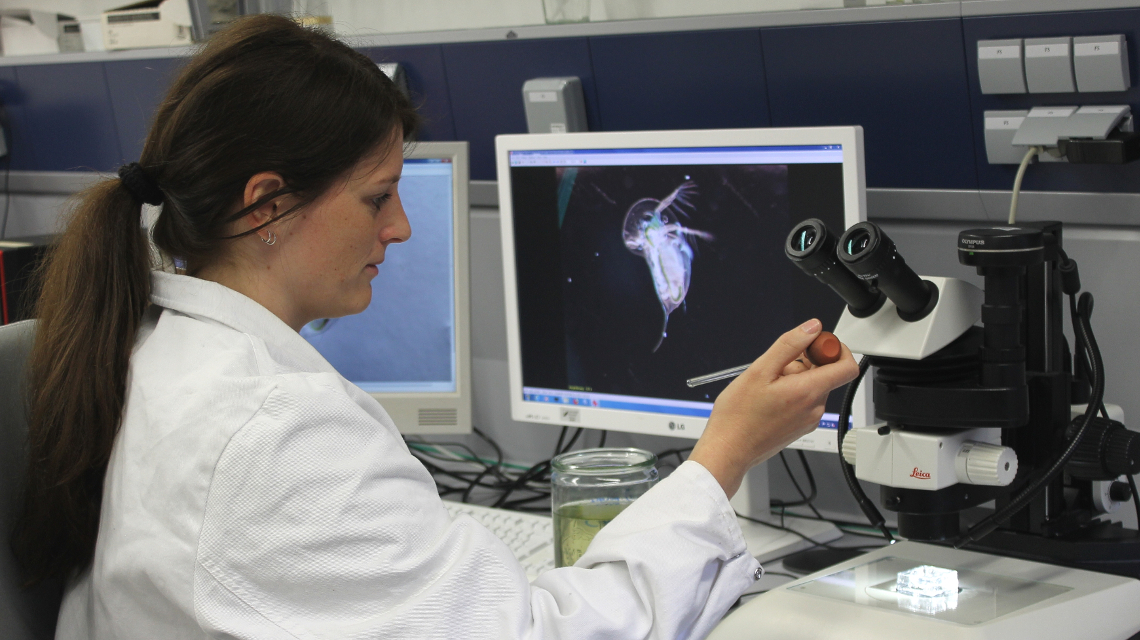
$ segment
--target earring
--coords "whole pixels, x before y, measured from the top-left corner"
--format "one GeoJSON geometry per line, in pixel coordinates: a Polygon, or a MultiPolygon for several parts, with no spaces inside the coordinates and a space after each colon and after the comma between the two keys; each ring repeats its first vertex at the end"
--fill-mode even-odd
{"type": "Polygon", "coordinates": [[[271,246],[275,244],[277,240],[276,236],[272,230],[268,230],[268,237],[261,238],[264,243],[271,246]]]}

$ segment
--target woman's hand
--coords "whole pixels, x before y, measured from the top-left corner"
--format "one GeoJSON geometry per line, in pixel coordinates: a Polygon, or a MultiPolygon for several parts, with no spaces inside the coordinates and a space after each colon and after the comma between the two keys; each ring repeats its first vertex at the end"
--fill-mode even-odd
{"type": "Polygon", "coordinates": [[[749,469],[773,456],[789,444],[815,429],[824,411],[825,400],[831,391],[854,379],[858,373],[858,366],[848,348],[841,344],[841,358],[833,364],[814,366],[804,356],[804,352],[823,329],[820,321],[814,319],[784,334],[741,375],[734,380],[717,398],[705,430],[689,457],[710,471],[731,499],[749,469]]]}

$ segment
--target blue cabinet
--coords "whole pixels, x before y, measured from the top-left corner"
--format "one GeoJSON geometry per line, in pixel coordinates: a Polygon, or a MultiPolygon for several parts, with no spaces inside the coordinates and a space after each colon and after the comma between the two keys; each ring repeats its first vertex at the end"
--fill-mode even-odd
{"type": "MultiPolygon", "coordinates": [[[[412,96],[424,117],[421,140],[468,140],[471,145],[471,176],[476,179],[495,179],[494,136],[527,130],[520,88],[528,78],[575,75],[582,79],[590,128],[596,131],[794,126],[863,125],[869,188],[962,189],[1010,189],[1014,167],[988,165],[983,147],[982,112],[1058,104],[1128,104],[1140,109],[1140,62],[1140,8],[1001,16],[559,38],[376,47],[361,50],[373,60],[403,63],[412,96]],[[1123,33],[1129,38],[1133,89],[1112,94],[981,95],[976,74],[976,42],[980,39],[1102,34],[1123,33]]],[[[9,120],[13,170],[108,170],[138,158],[153,112],[183,59],[153,59],[0,67],[0,94],[9,120]]],[[[1076,166],[1067,164],[1036,164],[1027,174],[1025,188],[1036,190],[1140,193],[1140,163],[1122,166],[1076,166]]]]}
{"type": "Polygon", "coordinates": [[[601,119],[599,129],[608,131],[762,127],[770,125],[759,29],[646,34],[589,38],[601,119]]]}
{"type": "Polygon", "coordinates": [[[762,35],[773,126],[863,125],[868,187],[887,188],[976,188],[971,115],[960,19],[889,22],[762,29],[762,35]]]}
{"type": "Polygon", "coordinates": [[[12,169],[50,171],[69,170],[108,171],[118,167],[123,158],[102,61],[71,64],[51,64],[19,67],[15,69],[18,96],[16,102],[20,114],[14,123],[12,169]]]}
{"type": "Polygon", "coordinates": [[[124,162],[137,161],[140,157],[145,139],[158,106],[185,60],[178,57],[142,60],[113,61],[104,63],[108,87],[120,146],[124,162]]]}

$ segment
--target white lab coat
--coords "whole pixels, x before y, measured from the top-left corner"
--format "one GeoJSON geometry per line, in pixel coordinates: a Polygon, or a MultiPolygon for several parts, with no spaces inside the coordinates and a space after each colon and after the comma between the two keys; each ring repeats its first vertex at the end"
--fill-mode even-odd
{"type": "Polygon", "coordinates": [[[688,461],[603,529],[576,566],[549,571],[531,584],[506,545],[466,515],[453,520],[441,503],[429,472],[410,454],[388,415],[375,400],[342,378],[304,339],[259,304],[219,284],[155,271],[151,309],[133,354],[125,413],[108,468],[93,568],[73,581],[65,596],[56,637],[128,640],[227,638],[494,638],[698,638],[705,635],[753,579],[759,565],[749,554],[722,489],[702,466],[688,461]]]}

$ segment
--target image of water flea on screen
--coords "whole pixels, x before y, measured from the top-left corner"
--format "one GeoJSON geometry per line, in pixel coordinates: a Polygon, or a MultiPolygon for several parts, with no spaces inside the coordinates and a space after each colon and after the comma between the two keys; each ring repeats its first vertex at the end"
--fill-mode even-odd
{"type": "MultiPolygon", "coordinates": [[[[782,245],[789,219],[787,165],[688,165],[564,167],[557,170],[557,202],[568,364],[572,379],[581,374],[609,392],[628,390],[648,391],[666,381],[653,382],[662,369],[677,366],[696,375],[726,360],[755,357],[759,340],[774,338],[759,330],[773,314],[784,315],[777,301],[786,299],[782,245]]],[[[781,327],[786,320],[781,317],[770,324],[781,327]]]]}
{"type": "Polygon", "coordinates": [[[680,221],[693,206],[692,198],[697,194],[698,185],[685,175],[686,181],[660,200],[649,197],[638,199],[625,214],[622,237],[627,248],[633,253],[645,259],[652,277],[656,294],[661,303],[664,315],[660,339],[653,350],[657,350],[666,337],[669,316],[675,309],[683,304],[691,282],[691,271],[694,252],[689,240],[701,239],[710,242],[714,240],[713,234],[683,226],[680,221]]]}

